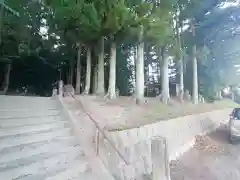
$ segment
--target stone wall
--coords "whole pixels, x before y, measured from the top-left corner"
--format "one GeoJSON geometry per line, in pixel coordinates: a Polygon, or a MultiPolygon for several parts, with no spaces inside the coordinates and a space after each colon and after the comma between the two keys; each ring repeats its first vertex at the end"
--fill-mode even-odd
{"type": "Polygon", "coordinates": [[[97,129],[87,116],[75,117],[71,117],[77,124],[80,122],[79,126],[74,126],[77,131],[85,130],[84,139],[88,141],[95,139],[96,150],[98,148],[98,155],[106,167],[116,179],[122,180],[139,179],[147,179],[143,176],[151,176],[152,172],[151,141],[154,137],[161,137],[166,138],[168,146],[169,159],[173,160],[179,157],[183,153],[193,146],[195,142],[195,136],[206,133],[218,127],[222,123],[226,123],[229,118],[229,114],[232,109],[226,109],[222,110],[187,116],[159,122],[154,124],[147,125],[137,128],[120,131],[107,131],[105,128],[105,133],[112,143],[105,138],[95,136],[97,129]],[[127,165],[124,161],[114,149],[113,146],[117,148],[128,162],[127,165]],[[99,146],[97,146],[97,139],[99,139],[99,146]],[[84,129],[79,129],[84,126],[84,129]]]}
{"type": "MultiPolygon", "coordinates": [[[[116,180],[126,180],[135,179],[136,175],[135,169],[133,165],[130,163],[125,163],[125,162],[113,148],[106,139],[102,138],[100,142],[99,151],[98,155],[99,155],[100,158],[105,166],[116,180]]],[[[121,152],[121,153],[126,154],[128,153],[121,152]]],[[[126,148],[127,151],[130,148],[126,148]]],[[[123,157],[126,158],[126,157],[127,156],[123,157]]]]}
{"type": "MultiPolygon", "coordinates": [[[[99,157],[106,168],[116,180],[129,180],[135,178],[135,173],[134,169],[130,164],[126,164],[124,161],[115,150],[112,146],[116,146],[115,142],[110,143],[107,139],[103,137],[102,133],[98,133],[99,131],[98,129],[91,119],[88,117],[87,112],[83,112],[81,107],[79,107],[79,111],[76,112],[74,109],[71,109],[70,104],[67,103],[67,99],[66,96],[64,101],[62,97],[57,99],[59,103],[62,107],[64,111],[63,115],[70,119],[72,126],[73,134],[78,137],[78,139],[84,147],[88,149],[89,152],[96,151],[93,153],[99,157]],[[99,138],[99,147],[97,142],[99,138]]],[[[109,136],[107,131],[105,131],[105,135],[109,136]]],[[[72,97],[67,97],[70,98],[72,97]]]]}
{"type": "Polygon", "coordinates": [[[159,136],[166,137],[168,143],[170,154],[170,159],[173,160],[175,159],[184,152],[191,147],[192,144],[194,144],[195,136],[203,134],[208,132],[218,127],[221,123],[225,123],[229,119],[229,115],[233,109],[222,109],[224,110],[219,110],[211,112],[201,113],[203,114],[190,115],[160,122],[148,125],[143,126],[139,128],[130,129],[121,131],[113,131],[109,132],[109,135],[116,144],[118,148],[123,149],[126,147],[130,147],[135,145],[141,142],[149,140],[155,136],[159,136]]]}
{"type": "MultiPolygon", "coordinates": [[[[141,173],[144,174],[151,174],[152,170],[151,153],[151,138],[158,136],[165,137],[167,140],[169,153],[170,155],[169,159],[174,160],[178,158],[181,154],[185,152],[193,146],[195,142],[195,136],[204,134],[215,129],[222,123],[226,123],[229,118],[229,114],[232,109],[225,109],[216,111],[182,117],[165,121],[162,121],[154,124],[142,126],[143,127],[120,131],[114,131],[108,132],[108,135],[116,145],[116,146],[124,155],[126,159],[128,159],[130,164],[134,167],[135,171],[140,171],[134,173],[137,174],[141,173]]],[[[109,157],[109,161],[112,161],[112,157],[109,157]]],[[[104,157],[103,153],[100,157],[104,157]]]]}

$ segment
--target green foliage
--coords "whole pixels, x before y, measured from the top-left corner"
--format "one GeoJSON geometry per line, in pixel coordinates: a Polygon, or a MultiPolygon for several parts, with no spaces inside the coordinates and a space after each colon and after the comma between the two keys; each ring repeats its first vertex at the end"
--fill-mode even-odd
{"type": "Polygon", "coordinates": [[[14,15],[19,17],[20,15],[18,14],[20,13],[10,7],[7,3],[6,0],[0,0],[0,6],[4,8],[3,9],[7,10],[9,12],[14,15]]]}
{"type": "Polygon", "coordinates": [[[25,91],[21,88],[28,88],[28,93],[33,94],[40,96],[51,96],[52,89],[52,85],[55,81],[59,79],[59,73],[58,71],[42,61],[42,59],[37,56],[33,56],[23,55],[18,58],[14,60],[12,64],[11,81],[9,89],[10,92],[13,92],[17,90],[21,92],[25,91]]]}
{"type": "Polygon", "coordinates": [[[146,28],[146,35],[153,43],[158,45],[163,46],[169,43],[173,38],[172,19],[170,12],[171,9],[168,9],[158,8],[155,12],[151,17],[152,20],[151,20],[146,28]]]}
{"type": "Polygon", "coordinates": [[[39,3],[35,2],[29,3],[32,1],[23,1],[20,3],[13,0],[8,0],[8,5],[18,11],[19,17],[14,13],[9,13],[4,11],[4,14],[2,26],[2,34],[1,49],[1,53],[2,57],[7,56],[16,56],[21,52],[26,51],[30,52],[32,51],[37,52],[35,51],[42,46],[40,40],[43,40],[39,34],[39,30],[42,25],[43,12],[39,10],[39,3]]]}
{"type": "MultiPolygon", "coordinates": [[[[105,37],[106,43],[106,57],[109,57],[109,45],[112,41],[116,41],[119,45],[117,48],[117,86],[120,90],[121,94],[127,95],[131,85],[132,67],[129,61],[129,57],[132,56],[131,48],[137,44],[139,40],[143,41],[151,47],[146,49],[146,54],[151,58],[146,58],[146,64],[151,65],[157,60],[153,58],[152,52],[155,47],[166,47],[168,55],[174,56],[175,61],[184,57],[184,61],[192,58],[192,47],[195,43],[198,49],[197,53],[199,78],[199,87],[200,93],[207,97],[212,97],[215,92],[225,86],[237,82],[236,78],[232,81],[230,77],[237,77],[231,72],[236,72],[232,68],[234,64],[239,63],[239,57],[234,55],[239,53],[237,32],[232,31],[240,21],[238,8],[233,8],[221,10],[216,6],[224,0],[144,0],[58,0],[35,1],[27,0],[22,1],[10,0],[7,3],[2,0],[1,3],[6,10],[4,14],[4,19],[2,32],[3,36],[1,47],[1,55],[6,58],[12,56],[20,58],[22,64],[26,59],[29,67],[25,69],[20,65],[18,66],[25,70],[33,68],[36,72],[38,66],[42,68],[46,66],[51,67],[56,70],[61,68],[65,77],[67,73],[70,62],[76,58],[76,43],[81,42],[85,47],[89,46],[96,47],[100,38],[105,37]],[[179,30],[184,26],[194,23],[196,30],[196,37],[193,37],[190,27],[183,32],[179,30]],[[48,30],[43,39],[43,35],[39,31],[44,25],[48,30]],[[28,56],[35,59],[36,64],[31,64],[28,56]],[[142,38],[139,38],[142,26],[144,31],[142,38]],[[235,16],[235,20],[231,20],[231,16],[235,16]],[[15,16],[19,14],[19,18],[15,16]]],[[[185,69],[185,83],[186,89],[192,90],[192,65],[189,60],[185,69]]],[[[85,59],[85,51],[82,52],[83,59],[85,59]]],[[[85,69],[85,61],[83,60],[82,64],[85,69]]],[[[28,78],[27,73],[24,72],[24,76],[28,78]]],[[[98,48],[93,48],[95,53],[98,48]]],[[[56,78],[54,74],[50,76],[56,78]]]]}

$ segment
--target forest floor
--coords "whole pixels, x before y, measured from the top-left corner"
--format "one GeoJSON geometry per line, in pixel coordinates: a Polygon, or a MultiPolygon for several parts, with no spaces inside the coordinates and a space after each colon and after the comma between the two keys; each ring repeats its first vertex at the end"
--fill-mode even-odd
{"type": "Polygon", "coordinates": [[[115,100],[108,100],[100,97],[92,96],[77,96],[77,98],[83,105],[86,111],[103,127],[105,127],[110,130],[119,130],[132,128],[141,126],[143,125],[155,123],[159,121],[166,120],[182,116],[207,112],[220,109],[229,108],[233,108],[239,106],[239,105],[230,100],[225,100],[217,101],[213,103],[203,103],[196,105],[191,104],[193,103],[186,103],[182,104],[176,101],[171,101],[171,105],[166,105],[162,104],[158,98],[146,98],[146,103],[142,105],[136,105],[135,100],[131,97],[120,97],[115,100]]]}

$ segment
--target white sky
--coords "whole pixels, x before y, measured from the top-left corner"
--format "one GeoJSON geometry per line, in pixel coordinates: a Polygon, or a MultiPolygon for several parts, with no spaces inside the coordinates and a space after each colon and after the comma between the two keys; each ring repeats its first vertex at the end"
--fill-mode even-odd
{"type": "Polygon", "coordinates": [[[234,6],[238,6],[240,4],[240,0],[236,0],[235,2],[226,2],[221,5],[220,8],[226,8],[234,6]]]}

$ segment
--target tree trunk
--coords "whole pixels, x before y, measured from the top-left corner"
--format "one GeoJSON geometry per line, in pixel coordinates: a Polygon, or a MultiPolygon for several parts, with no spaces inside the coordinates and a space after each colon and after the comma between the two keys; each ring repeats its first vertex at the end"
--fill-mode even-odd
{"type": "Polygon", "coordinates": [[[139,43],[137,49],[137,58],[138,56],[136,63],[136,104],[140,104],[144,103],[144,43],[142,39],[143,37],[143,26],[141,26],[141,30],[140,34],[139,43]]]}
{"type": "Polygon", "coordinates": [[[180,87],[179,91],[180,101],[183,102],[184,87],[184,78],[183,65],[183,61],[184,60],[180,59],[179,66],[179,83],[180,87]]]}
{"type": "Polygon", "coordinates": [[[223,98],[221,89],[219,92],[219,97],[221,101],[223,98]]]}
{"type": "Polygon", "coordinates": [[[4,79],[4,88],[3,93],[6,94],[8,90],[10,81],[11,66],[11,63],[8,63],[6,67],[6,69],[4,79]]]}
{"type": "Polygon", "coordinates": [[[220,100],[222,99],[222,95],[221,91],[222,90],[216,92],[216,97],[219,101],[220,100]]]}
{"type": "Polygon", "coordinates": [[[87,50],[87,66],[86,77],[85,84],[86,82],[85,87],[84,94],[89,94],[90,87],[91,83],[91,47],[89,46],[87,50]]]}
{"type": "Polygon", "coordinates": [[[110,65],[109,80],[109,84],[107,96],[110,98],[108,99],[112,99],[116,98],[116,43],[114,42],[111,43],[110,60],[110,65]]]}
{"type": "Polygon", "coordinates": [[[98,82],[98,70],[97,66],[94,67],[93,78],[93,94],[96,94],[98,82]]]}
{"type": "Polygon", "coordinates": [[[169,83],[168,68],[168,60],[165,56],[164,52],[164,48],[163,47],[161,51],[162,63],[162,84],[161,82],[162,88],[161,99],[164,104],[167,104],[169,99],[169,83]]]}
{"type": "MultiPolygon", "coordinates": [[[[193,47],[193,89],[192,96],[193,104],[198,104],[198,78],[197,63],[197,56],[196,58],[197,54],[196,56],[197,51],[196,44],[194,44],[193,47]]],[[[192,23],[192,30],[193,36],[195,39],[195,28],[192,23]]]]}
{"type": "Polygon", "coordinates": [[[74,68],[74,60],[72,60],[70,66],[69,79],[69,84],[73,84],[73,80],[74,68]]]}
{"type": "Polygon", "coordinates": [[[178,16],[176,16],[176,29],[177,39],[177,43],[179,46],[181,53],[180,51],[179,67],[179,83],[180,87],[179,92],[180,101],[183,102],[184,86],[184,80],[183,63],[183,57],[184,59],[183,52],[183,47],[184,47],[181,36],[180,35],[180,29],[182,33],[183,31],[182,23],[180,21],[178,16]]]}
{"type": "Polygon", "coordinates": [[[161,94],[162,96],[163,88],[164,76],[164,72],[163,61],[161,57],[160,70],[160,74],[161,88],[161,94]]]}
{"type": "Polygon", "coordinates": [[[193,48],[193,95],[192,93],[193,104],[198,104],[198,78],[197,65],[196,50],[196,45],[194,45],[193,48]]]}
{"type": "Polygon", "coordinates": [[[3,22],[4,16],[3,18],[4,12],[4,10],[3,3],[0,8],[0,46],[2,43],[2,38],[3,32],[2,34],[3,30],[3,22]]]}
{"type": "Polygon", "coordinates": [[[157,65],[156,69],[157,75],[157,84],[158,84],[157,88],[158,90],[156,95],[159,96],[161,91],[160,89],[162,88],[159,86],[161,83],[161,62],[160,51],[161,51],[159,47],[156,47],[156,54],[158,57],[157,65]]]}
{"type": "Polygon", "coordinates": [[[77,58],[77,66],[76,81],[76,94],[80,94],[81,92],[81,46],[79,43],[78,47],[77,58]]]}
{"type": "MultiPolygon", "coordinates": [[[[4,10],[3,3],[0,7],[0,46],[2,43],[2,33],[3,29],[2,31],[3,27],[3,20],[4,16],[3,18],[4,12],[4,10]]],[[[0,88],[0,91],[3,87],[3,89],[5,89],[4,86],[4,80],[0,88]]],[[[5,94],[4,91],[1,91],[0,92],[1,95],[2,93],[5,94]]]]}
{"type": "Polygon", "coordinates": [[[62,69],[60,67],[59,72],[59,80],[62,80],[62,69]]]}
{"type": "Polygon", "coordinates": [[[134,57],[133,55],[134,59],[134,70],[133,68],[134,74],[134,80],[135,84],[134,85],[134,89],[133,96],[136,97],[137,97],[137,96],[136,92],[137,94],[136,89],[136,76],[137,78],[136,71],[136,65],[138,56],[137,51],[137,46],[134,46],[134,50],[133,48],[134,54],[133,53],[134,57]]]}
{"type": "Polygon", "coordinates": [[[70,67],[69,70],[67,72],[67,84],[70,84],[70,73],[71,75],[70,71],[70,67]]]}
{"type": "Polygon", "coordinates": [[[96,94],[102,96],[104,96],[105,92],[104,81],[104,37],[101,38],[100,46],[100,50],[98,60],[98,80],[96,94]]]}

